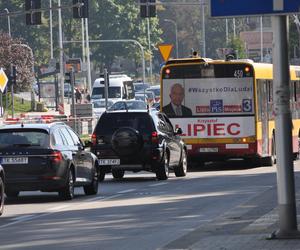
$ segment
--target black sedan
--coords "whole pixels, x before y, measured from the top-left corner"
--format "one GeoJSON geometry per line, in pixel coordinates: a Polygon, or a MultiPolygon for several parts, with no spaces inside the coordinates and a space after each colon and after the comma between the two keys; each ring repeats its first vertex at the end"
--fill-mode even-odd
{"type": "Polygon", "coordinates": [[[68,200],[74,198],[74,186],[83,186],[86,195],[93,195],[98,193],[98,163],[95,155],[85,149],[84,145],[76,133],[68,126],[64,123],[59,122],[47,124],[26,124],[6,125],[0,129],[0,162],[5,170],[6,178],[6,187],[5,192],[8,197],[17,197],[20,191],[31,191],[38,190],[48,192],[58,192],[61,198],[68,200]]]}
{"type": "Polygon", "coordinates": [[[5,177],[3,168],[0,164],[0,215],[2,215],[4,208],[4,202],[5,196],[4,198],[5,194],[4,195],[5,188],[5,183],[4,185],[5,177]]]}

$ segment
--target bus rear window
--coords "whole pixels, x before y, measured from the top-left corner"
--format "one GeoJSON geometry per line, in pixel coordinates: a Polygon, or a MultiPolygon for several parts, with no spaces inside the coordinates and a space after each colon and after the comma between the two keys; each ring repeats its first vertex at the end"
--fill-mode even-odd
{"type": "Polygon", "coordinates": [[[189,65],[175,65],[167,67],[163,70],[162,75],[162,79],[183,79],[204,78],[236,78],[253,77],[253,68],[249,65],[244,63],[222,64],[211,64],[205,63],[207,64],[189,65]]]}

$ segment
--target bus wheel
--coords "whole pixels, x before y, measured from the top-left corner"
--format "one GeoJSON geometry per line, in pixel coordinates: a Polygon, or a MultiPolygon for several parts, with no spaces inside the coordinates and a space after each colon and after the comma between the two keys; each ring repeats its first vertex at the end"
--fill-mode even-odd
{"type": "Polygon", "coordinates": [[[262,159],[262,165],[265,166],[274,166],[272,165],[276,164],[276,148],[275,139],[273,135],[272,140],[272,145],[271,152],[271,156],[265,157],[262,159]]]}
{"type": "Polygon", "coordinates": [[[297,153],[294,153],[294,158],[293,156],[294,160],[299,160],[300,158],[300,135],[299,133],[298,140],[298,149],[297,153]]]}

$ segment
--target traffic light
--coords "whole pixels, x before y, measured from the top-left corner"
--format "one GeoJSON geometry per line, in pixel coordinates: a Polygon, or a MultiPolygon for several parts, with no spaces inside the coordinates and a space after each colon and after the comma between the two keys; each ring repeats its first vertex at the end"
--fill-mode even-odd
{"type": "MultiPolygon", "coordinates": [[[[41,13],[40,11],[38,12],[26,13],[26,25],[40,25],[41,23],[41,13]]],[[[25,11],[29,11],[41,9],[41,0],[25,0],[25,11]]]]}
{"type": "Polygon", "coordinates": [[[73,0],[73,5],[78,4],[83,4],[82,6],[78,7],[73,7],[73,18],[88,18],[89,13],[88,8],[88,0],[73,0]]]}
{"type": "Polygon", "coordinates": [[[68,83],[70,83],[68,84],[73,85],[75,82],[75,76],[74,72],[70,71],[71,72],[66,72],[65,75],[65,81],[63,82],[68,83]]]}
{"type": "Polygon", "coordinates": [[[141,18],[145,18],[156,17],[156,6],[154,5],[149,5],[149,3],[156,3],[156,0],[140,0],[140,10],[141,18]]]}
{"type": "Polygon", "coordinates": [[[66,72],[65,75],[64,82],[67,83],[71,84],[71,72],[66,72]]]}
{"type": "Polygon", "coordinates": [[[12,85],[16,85],[17,74],[16,67],[17,66],[11,65],[10,70],[10,75],[9,79],[10,83],[10,87],[12,85]]]}

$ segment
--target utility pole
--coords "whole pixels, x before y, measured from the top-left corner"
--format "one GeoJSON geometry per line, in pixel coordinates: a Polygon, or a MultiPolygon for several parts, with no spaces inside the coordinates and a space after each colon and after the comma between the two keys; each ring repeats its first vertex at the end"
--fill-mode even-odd
{"type": "Polygon", "coordinates": [[[205,6],[203,0],[201,3],[202,20],[202,39],[203,53],[203,57],[206,57],[206,38],[205,23],[205,6]]]}
{"type": "Polygon", "coordinates": [[[85,22],[86,38],[86,50],[87,66],[87,76],[88,80],[87,82],[88,84],[87,88],[89,93],[91,93],[91,89],[92,85],[91,80],[91,68],[90,57],[89,40],[88,23],[88,18],[85,18],[85,22]]]}
{"type": "Polygon", "coordinates": [[[293,161],[292,157],[293,153],[292,144],[292,120],[289,100],[290,98],[289,84],[290,80],[288,50],[287,16],[272,16],[272,25],[275,43],[273,43],[273,57],[274,95],[275,129],[276,146],[277,164],[277,174],[279,221],[279,230],[272,234],[273,238],[299,238],[299,233],[297,229],[297,219],[295,199],[295,185],[294,178],[293,161]]]}
{"type": "MultiPolygon", "coordinates": [[[[63,114],[65,113],[64,108],[64,65],[63,50],[62,31],[62,22],[61,9],[60,7],[58,10],[58,14],[59,32],[59,43],[60,61],[60,71],[59,75],[60,91],[60,103],[59,105],[60,113],[63,114]]],[[[58,0],[58,2],[59,8],[61,5],[61,0],[58,0]]]]}
{"type": "Polygon", "coordinates": [[[49,14],[50,30],[50,51],[51,59],[55,58],[54,57],[53,52],[53,26],[52,11],[52,0],[49,0],[49,9],[50,7],[49,14]]]}
{"type": "Polygon", "coordinates": [[[147,22],[148,38],[149,51],[150,55],[149,63],[150,73],[150,83],[152,83],[152,52],[151,48],[150,33],[150,23],[149,18],[147,18],[147,22]]]}

